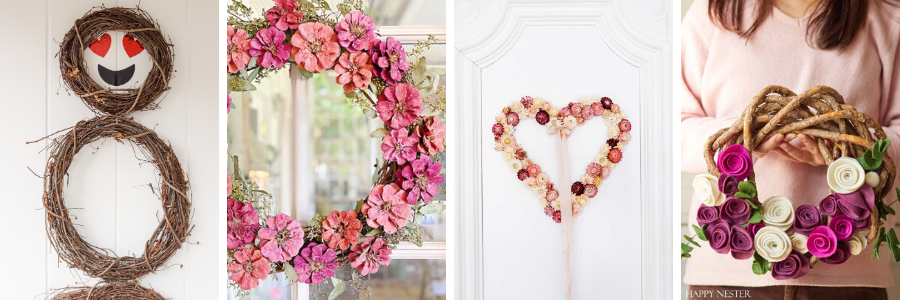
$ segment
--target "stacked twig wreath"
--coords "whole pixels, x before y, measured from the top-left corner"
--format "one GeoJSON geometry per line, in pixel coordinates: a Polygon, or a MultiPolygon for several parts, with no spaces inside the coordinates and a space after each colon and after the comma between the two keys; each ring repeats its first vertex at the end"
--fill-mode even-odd
{"type": "Polygon", "coordinates": [[[125,282],[119,282],[111,283],[103,282],[91,287],[78,287],[66,288],[58,290],[54,300],[79,300],[102,299],[121,299],[144,300],[164,300],[166,299],[151,289],[144,288],[132,280],[125,282]]]}
{"type": "Polygon", "coordinates": [[[151,110],[155,108],[155,102],[162,94],[170,89],[169,82],[173,73],[173,45],[164,38],[157,22],[152,19],[148,13],[138,8],[126,8],[116,7],[90,11],[75,22],[71,30],[66,34],[59,51],[60,67],[62,78],[68,88],[96,113],[117,114],[127,114],[134,111],[151,110]],[[103,88],[90,77],[84,62],[84,51],[95,40],[110,31],[126,32],[141,44],[154,63],[147,77],[138,88],[118,89],[103,88]]]}

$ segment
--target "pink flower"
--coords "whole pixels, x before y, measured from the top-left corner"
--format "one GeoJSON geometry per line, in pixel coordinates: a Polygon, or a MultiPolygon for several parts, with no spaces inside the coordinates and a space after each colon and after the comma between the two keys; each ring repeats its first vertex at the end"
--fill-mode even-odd
{"type": "Polygon", "coordinates": [[[606,180],[610,176],[611,170],[610,168],[606,167],[602,167],[600,175],[601,179],[606,180]]]}
{"type": "Polygon", "coordinates": [[[620,132],[619,137],[618,135],[618,140],[625,143],[629,142],[631,139],[631,134],[628,132],[620,132]]]}
{"type": "Polygon", "coordinates": [[[541,172],[541,168],[536,164],[531,164],[527,169],[530,176],[530,177],[534,177],[538,176],[541,172]]]}
{"type": "Polygon", "coordinates": [[[230,196],[231,192],[232,194],[233,187],[232,178],[231,180],[230,176],[226,170],[226,196],[230,196]]]}
{"type": "Polygon", "coordinates": [[[586,172],[588,176],[593,177],[597,177],[599,176],[602,169],[601,165],[597,163],[591,162],[588,166],[586,172]]]}
{"type": "Polygon", "coordinates": [[[391,261],[390,255],[392,251],[382,238],[367,237],[362,244],[352,246],[349,256],[351,266],[360,271],[362,276],[363,276],[377,272],[380,265],[389,265],[391,261]]]}
{"type": "Polygon", "coordinates": [[[351,53],[343,52],[334,68],[338,75],[335,82],[342,84],[345,92],[349,92],[358,89],[364,89],[369,86],[373,73],[374,68],[370,63],[368,54],[364,52],[357,52],[351,53]]]}
{"type": "Polygon", "coordinates": [[[242,246],[253,243],[257,235],[253,232],[260,227],[259,222],[259,216],[251,204],[238,201],[234,199],[227,199],[227,249],[236,249],[242,246]]]}
{"type": "Polygon", "coordinates": [[[259,280],[263,280],[267,278],[271,270],[269,262],[261,253],[257,248],[242,248],[234,253],[233,257],[235,261],[227,266],[228,271],[233,275],[229,276],[231,280],[238,283],[243,290],[248,290],[259,286],[259,280]]]}
{"type": "Polygon", "coordinates": [[[414,133],[410,134],[406,128],[392,130],[389,135],[387,135],[383,138],[383,142],[381,148],[384,153],[383,158],[389,161],[395,161],[399,164],[403,164],[416,158],[419,136],[414,133]]]}
{"type": "Polygon", "coordinates": [[[545,198],[546,196],[547,200],[551,202],[557,199],[558,199],[559,194],[557,190],[553,189],[549,189],[546,193],[545,198]]]}
{"type": "Polygon", "coordinates": [[[373,228],[384,227],[384,232],[388,234],[396,233],[398,228],[405,226],[412,217],[411,207],[406,201],[408,195],[406,191],[401,189],[397,184],[392,183],[387,185],[378,185],[374,186],[368,197],[367,201],[363,204],[361,212],[367,217],[366,220],[368,225],[373,228]]]}
{"type": "Polygon", "coordinates": [[[236,29],[232,26],[227,26],[227,64],[229,73],[237,73],[239,70],[244,69],[249,62],[251,57],[248,52],[250,48],[250,42],[248,33],[242,29],[236,29]]]}
{"type": "Polygon", "coordinates": [[[593,114],[599,116],[603,114],[604,108],[600,102],[596,102],[592,104],[591,107],[593,110],[593,114]]]}
{"type": "Polygon", "coordinates": [[[406,54],[401,43],[392,37],[388,37],[385,41],[375,40],[370,53],[375,66],[376,74],[381,78],[385,80],[388,84],[392,84],[401,80],[405,71],[409,70],[410,64],[408,63],[406,54]]]}
{"type": "Polygon", "coordinates": [[[596,186],[592,184],[586,184],[584,187],[584,193],[587,197],[591,198],[595,197],[598,191],[596,186]]]}
{"type": "Polygon", "coordinates": [[[294,268],[298,276],[298,282],[301,282],[314,285],[319,283],[323,280],[334,276],[336,270],[339,265],[336,260],[336,252],[323,244],[309,243],[301,252],[300,254],[293,259],[294,264],[294,268]]]}
{"type": "Polygon", "coordinates": [[[444,140],[446,133],[446,129],[445,124],[440,123],[440,118],[437,116],[423,117],[423,125],[416,127],[417,134],[423,139],[418,146],[419,152],[428,154],[432,156],[440,152],[444,152],[444,140]]]}
{"type": "Polygon", "coordinates": [[[327,243],[330,248],[335,249],[345,250],[359,242],[359,233],[362,228],[361,222],[357,219],[357,215],[355,211],[337,211],[335,210],[322,222],[322,239],[327,243]]]}
{"type": "Polygon", "coordinates": [[[266,18],[269,22],[270,26],[282,31],[290,29],[297,29],[299,24],[303,17],[300,7],[294,6],[295,0],[273,0],[277,4],[266,12],[266,18]]]}
{"type": "Polygon", "coordinates": [[[267,218],[266,223],[268,227],[260,229],[258,235],[261,241],[260,248],[264,256],[274,262],[281,262],[289,260],[298,253],[304,242],[304,233],[300,222],[293,219],[285,213],[280,213],[274,217],[267,218]]]}
{"type": "Polygon", "coordinates": [[[337,41],[337,37],[331,27],[320,23],[312,22],[300,24],[298,29],[293,35],[291,39],[292,48],[291,53],[297,65],[306,70],[313,73],[318,73],[327,70],[334,66],[336,60],[340,54],[340,47],[337,41]]]}
{"type": "Polygon", "coordinates": [[[253,56],[258,56],[257,60],[257,64],[264,68],[274,67],[279,69],[290,57],[290,45],[283,43],[286,37],[285,33],[275,28],[267,28],[259,31],[254,39],[250,43],[250,48],[249,53],[253,56]]]}
{"type": "Polygon", "coordinates": [[[416,160],[412,161],[397,172],[397,178],[402,181],[402,188],[410,192],[405,201],[411,204],[415,203],[420,199],[425,203],[429,203],[432,198],[438,193],[440,184],[444,181],[444,176],[440,175],[442,165],[432,161],[431,157],[427,156],[423,156],[416,160]]]}
{"type": "MultiPolygon", "coordinates": [[[[232,98],[231,100],[230,94],[227,94],[227,101],[226,103],[227,113],[230,113],[230,107],[232,103],[232,98]]],[[[230,195],[230,191],[229,189],[229,193],[230,195]]]]}
{"type": "Polygon", "coordinates": [[[418,90],[408,83],[399,83],[386,87],[380,96],[375,108],[378,112],[381,119],[385,122],[390,124],[393,129],[397,129],[408,126],[418,119],[423,109],[423,103],[418,90]]]}
{"type": "Polygon", "coordinates": [[[371,17],[365,15],[358,11],[355,11],[345,14],[344,17],[334,28],[338,33],[338,39],[341,45],[346,48],[351,52],[360,51],[370,49],[376,38],[375,33],[376,27],[371,17]]]}

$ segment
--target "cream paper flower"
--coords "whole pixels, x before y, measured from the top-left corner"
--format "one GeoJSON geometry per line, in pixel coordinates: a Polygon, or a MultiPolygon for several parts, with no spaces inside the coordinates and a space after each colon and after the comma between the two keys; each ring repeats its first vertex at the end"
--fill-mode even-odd
{"type": "Polygon", "coordinates": [[[865,236],[859,231],[853,233],[847,241],[850,251],[851,255],[859,255],[863,249],[867,247],[868,242],[865,236]]]}
{"type": "Polygon", "coordinates": [[[532,106],[526,110],[525,111],[526,116],[530,118],[534,118],[539,110],[536,106],[532,106]]]}
{"type": "Polygon", "coordinates": [[[559,108],[553,107],[547,111],[549,115],[553,118],[555,118],[558,116],[559,112],[559,108]]]}
{"type": "Polygon", "coordinates": [[[507,161],[509,161],[514,160],[516,156],[515,153],[514,147],[510,147],[512,146],[505,148],[503,153],[502,154],[503,159],[507,161]]]}
{"type": "Polygon", "coordinates": [[[522,164],[523,163],[519,160],[514,159],[510,161],[509,166],[510,170],[517,172],[522,169],[523,169],[522,164]]]}
{"type": "Polygon", "coordinates": [[[854,192],[861,187],[865,180],[865,171],[856,159],[845,157],[841,157],[829,165],[827,172],[827,182],[831,189],[838,193],[847,194],[854,192]]]}
{"type": "Polygon", "coordinates": [[[771,197],[762,203],[762,222],[768,227],[774,227],[784,231],[788,230],[793,225],[794,219],[794,211],[793,203],[787,198],[779,196],[771,197]]]}
{"type": "Polygon", "coordinates": [[[534,106],[541,107],[545,102],[542,98],[536,97],[534,99],[533,97],[532,106],[534,106]]]}
{"type": "Polygon", "coordinates": [[[514,101],[509,107],[511,110],[512,111],[516,113],[522,115],[525,109],[522,103],[518,101],[514,101]]]}
{"type": "Polygon", "coordinates": [[[538,182],[533,188],[532,186],[532,190],[538,197],[546,195],[547,189],[546,184],[542,184],[538,182]]]}
{"type": "Polygon", "coordinates": [[[549,204],[546,198],[547,197],[542,197],[539,199],[539,203],[542,208],[547,206],[549,204]]]}
{"type": "Polygon", "coordinates": [[[791,242],[793,249],[799,252],[804,254],[808,252],[807,246],[808,237],[804,235],[794,232],[790,237],[791,242]]]}
{"type": "Polygon", "coordinates": [[[726,199],[726,195],[722,193],[718,190],[718,180],[716,177],[709,174],[700,174],[695,177],[693,183],[693,187],[696,194],[702,203],[708,206],[718,206],[724,203],[726,199]]]}
{"type": "Polygon", "coordinates": [[[783,260],[788,257],[792,250],[792,241],[785,232],[777,228],[771,227],[764,227],[757,232],[754,239],[754,246],[757,253],[770,262],[778,262],[783,260]]]}
{"type": "Polygon", "coordinates": [[[611,149],[611,147],[607,144],[604,143],[601,147],[600,150],[598,157],[607,157],[608,155],[608,153],[611,149]]]}
{"type": "Polygon", "coordinates": [[[555,200],[550,203],[550,206],[556,210],[559,210],[560,208],[560,202],[559,200],[555,200]]]}
{"type": "Polygon", "coordinates": [[[537,180],[533,177],[529,177],[524,180],[524,185],[525,183],[526,187],[532,190],[538,185],[537,180]]]}
{"type": "Polygon", "coordinates": [[[537,177],[537,180],[539,184],[546,185],[549,181],[549,176],[545,173],[541,172],[537,177]]]}
{"type": "Polygon", "coordinates": [[[608,136],[613,137],[618,137],[618,136],[620,132],[619,128],[616,126],[610,126],[608,132],[608,136]]]}
{"type": "Polygon", "coordinates": [[[570,130],[575,128],[577,125],[577,119],[574,117],[570,115],[566,117],[565,117],[563,121],[563,125],[565,128],[570,130]]]}

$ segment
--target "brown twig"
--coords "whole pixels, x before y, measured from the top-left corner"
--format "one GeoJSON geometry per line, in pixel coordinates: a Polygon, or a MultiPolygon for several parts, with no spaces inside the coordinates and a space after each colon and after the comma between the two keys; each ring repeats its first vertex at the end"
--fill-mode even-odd
{"type": "Polygon", "coordinates": [[[72,287],[60,289],[52,292],[53,296],[50,300],[103,300],[124,299],[147,300],[166,300],[152,289],[148,289],[141,286],[136,282],[132,281],[126,281],[124,282],[100,282],[94,286],[72,287]]]}

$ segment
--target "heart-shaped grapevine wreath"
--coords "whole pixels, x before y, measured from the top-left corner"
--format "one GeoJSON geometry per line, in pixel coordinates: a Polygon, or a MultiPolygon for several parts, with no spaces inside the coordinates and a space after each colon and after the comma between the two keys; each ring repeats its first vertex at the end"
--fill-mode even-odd
{"type": "MultiPolygon", "coordinates": [[[[895,213],[882,199],[890,192],[895,178],[895,164],[886,152],[890,142],[881,127],[874,119],[846,104],[836,91],[828,87],[816,87],[798,95],[783,87],[769,86],[756,95],[741,117],[733,126],[720,130],[708,139],[705,152],[709,174],[698,175],[693,182],[695,193],[702,203],[697,213],[697,225],[693,225],[699,239],[709,242],[709,246],[719,254],[729,254],[736,259],[754,259],[752,270],[757,276],[771,272],[775,280],[795,279],[806,275],[817,261],[829,264],[842,264],[871,244],[875,245],[872,258],[879,257],[878,248],[883,241],[887,241],[896,261],[900,256],[896,235],[892,229],[886,234],[882,225],[887,215],[895,213]],[[831,191],[815,205],[808,204],[796,205],[787,197],[773,196],[760,203],[757,193],[753,163],[749,150],[776,134],[804,134],[815,138],[820,152],[827,163],[827,180],[831,191]]],[[[683,244],[683,257],[690,257],[691,245],[683,244]]],[[[700,246],[692,237],[685,236],[689,243],[700,246]]]]}
{"type": "Polygon", "coordinates": [[[557,223],[561,223],[559,192],[550,181],[548,175],[542,171],[540,166],[529,159],[525,150],[520,147],[514,136],[515,128],[519,123],[521,118],[535,118],[539,124],[547,126],[547,133],[551,135],[560,134],[566,136],[570,135],[574,128],[595,117],[599,117],[603,119],[608,128],[608,139],[605,145],[601,146],[600,152],[587,167],[584,175],[571,185],[573,217],[578,216],[597,194],[599,188],[623,157],[623,152],[631,137],[631,124],[624,112],[609,97],[587,97],[559,109],[542,99],[526,96],[504,108],[492,128],[495,144],[494,149],[502,154],[503,159],[507,161],[511,170],[515,172],[520,180],[539,197],[541,206],[546,214],[557,223]]]}

